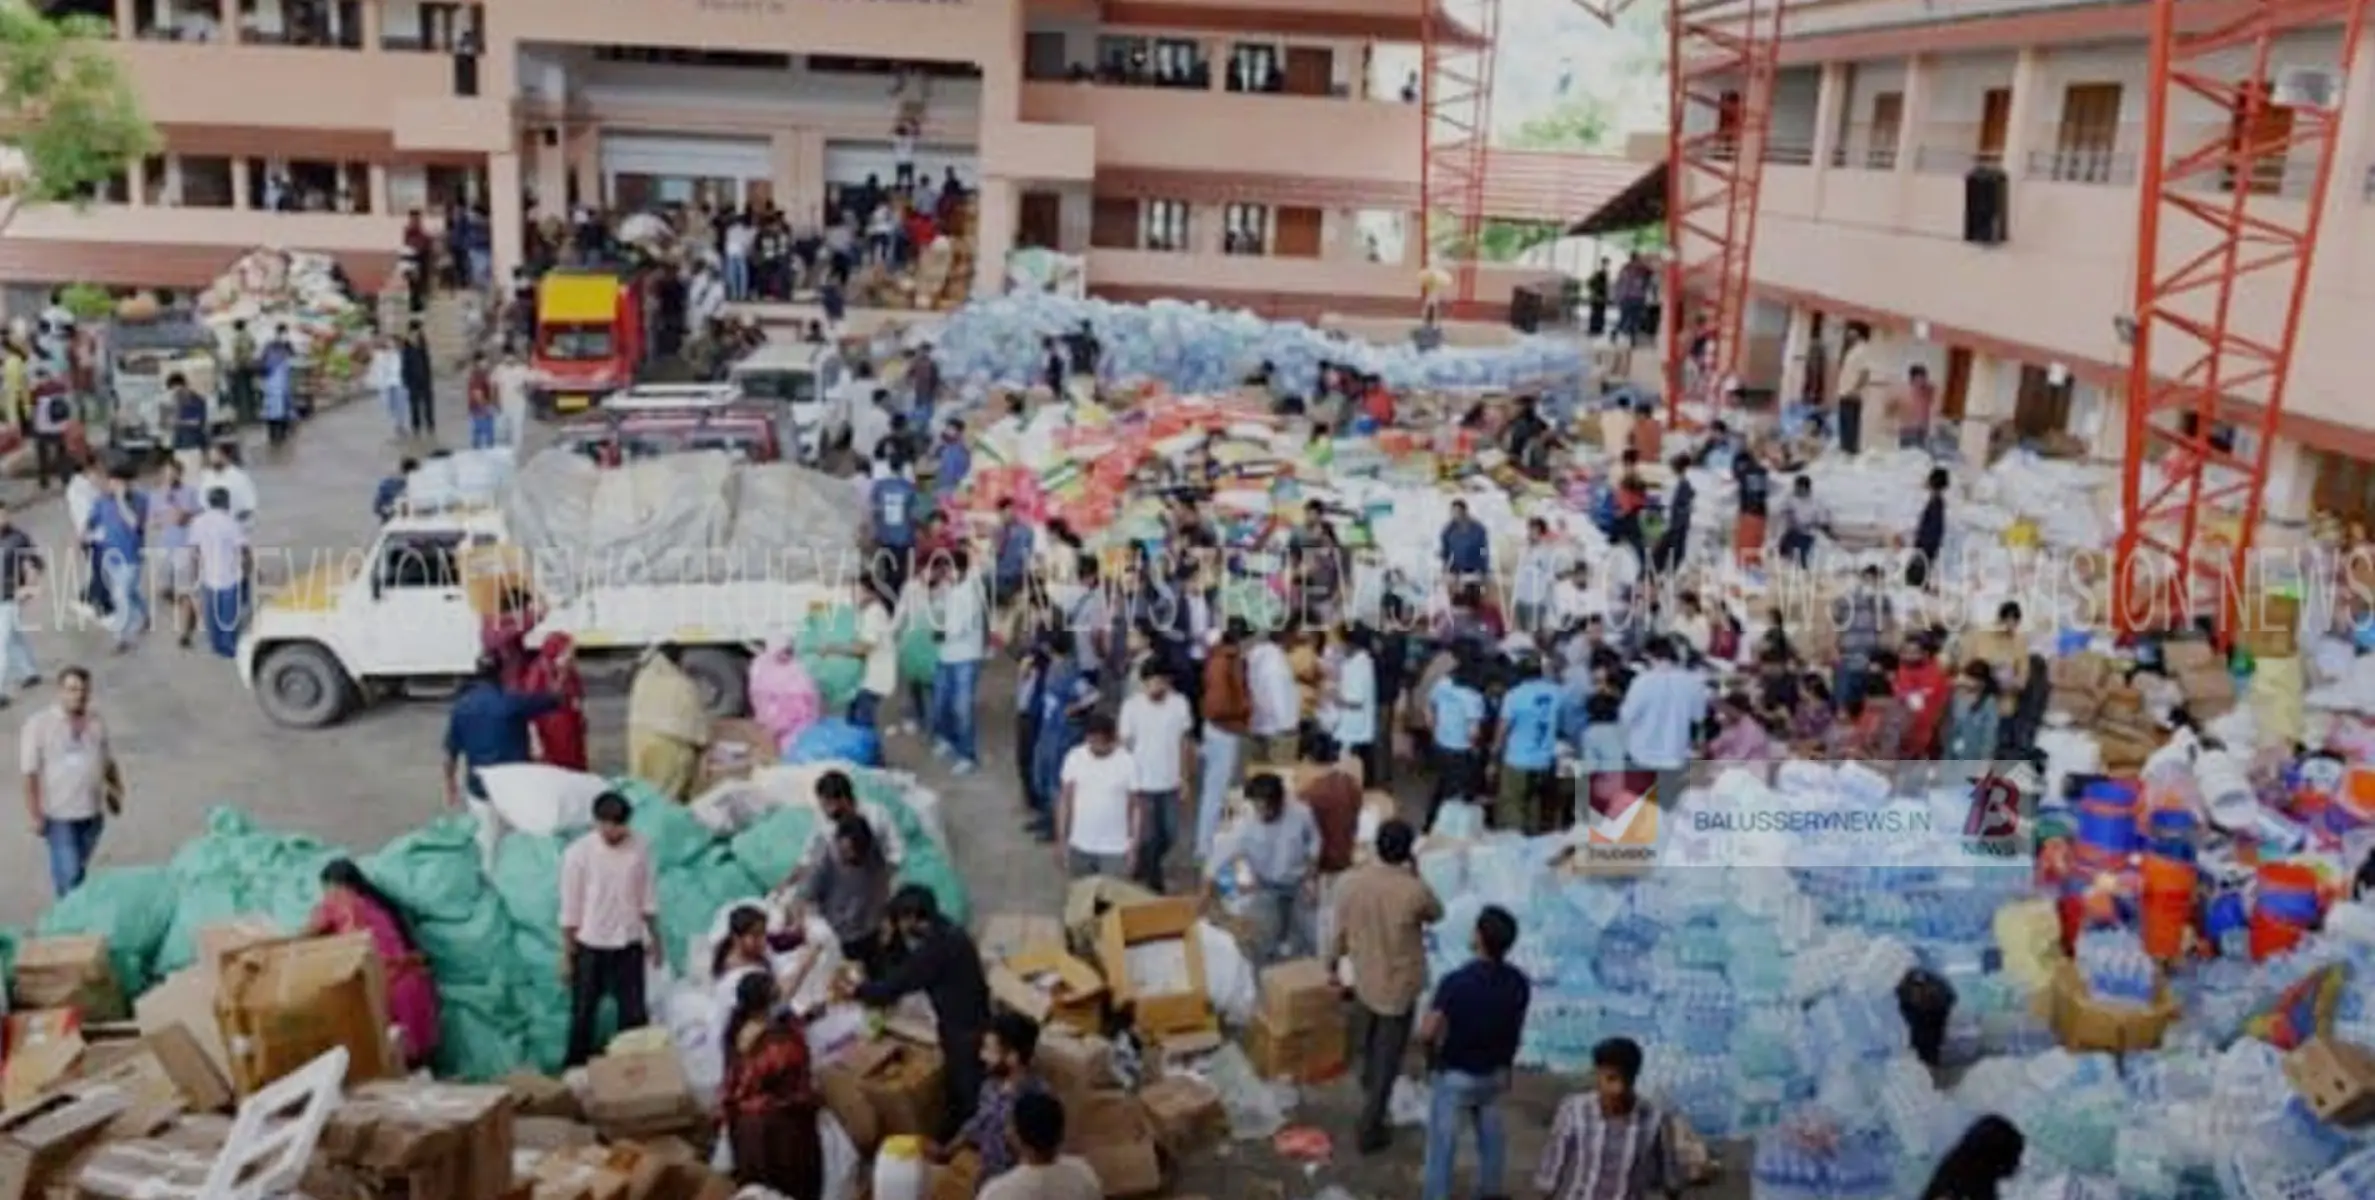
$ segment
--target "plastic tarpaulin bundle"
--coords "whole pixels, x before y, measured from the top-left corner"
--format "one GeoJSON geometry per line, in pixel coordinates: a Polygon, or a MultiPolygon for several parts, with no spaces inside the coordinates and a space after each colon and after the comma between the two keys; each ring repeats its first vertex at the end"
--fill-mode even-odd
{"type": "Polygon", "coordinates": [[[89,873],[77,888],[52,906],[40,919],[36,932],[42,936],[97,935],[107,938],[112,967],[126,995],[136,995],[152,982],[155,960],[173,923],[179,896],[171,871],[163,865],[102,868],[89,873]]]}
{"type": "Polygon", "coordinates": [[[1580,341],[1531,336],[1504,347],[1419,350],[1409,345],[1382,346],[1343,339],[1308,325],[1270,321],[1247,312],[1172,301],[1133,305],[1036,293],[977,300],[954,312],[938,333],[933,352],[943,374],[969,403],[981,403],[993,387],[1035,385],[1043,376],[1042,340],[1089,324],[1102,344],[1101,374],[1109,379],[1153,379],[1182,394],[1228,391],[1267,361],[1279,387],[1311,394],[1322,361],[1341,362],[1380,376],[1387,387],[1400,391],[1462,389],[1527,389],[1581,396],[1588,372],[1580,341]]]}
{"type": "Polygon", "coordinates": [[[835,713],[845,711],[859,689],[863,674],[863,660],[842,652],[858,642],[858,613],[849,607],[839,606],[832,609],[811,613],[802,624],[796,644],[802,662],[821,695],[826,712],[835,713]]]}
{"type": "Polygon", "coordinates": [[[852,772],[853,786],[860,804],[877,803],[897,826],[906,848],[898,879],[899,884],[921,884],[933,892],[944,915],[961,925],[970,921],[969,897],[960,874],[949,859],[937,825],[936,815],[924,815],[910,802],[906,776],[872,770],[852,772]]]}
{"type": "Polygon", "coordinates": [[[153,972],[161,977],[190,965],[196,960],[196,932],[208,925],[248,917],[262,917],[282,929],[302,929],[320,901],[320,871],[344,852],[307,836],[264,831],[245,812],[219,807],[209,814],[207,832],[178,851],[169,864],[178,898],[173,920],[158,952],[153,972]]]}
{"type": "Polygon", "coordinates": [[[506,499],[508,532],[534,563],[540,588],[565,597],[594,586],[762,579],[779,583],[802,583],[839,578],[840,569],[857,563],[857,523],[849,520],[847,483],[792,464],[743,464],[717,453],[671,455],[607,469],[566,451],[546,451],[520,468],[506,499]]]}
{"type": "Polygon", "coordinates": [[[359,864],[367,877],[406,913],[413,935],[438,987],[441,1037],[437,1065],[441,1074],[476,1080],[497,1078],[527,1059],[525,1002],[541,987],[515,952],[516,926],[500,895],[482,869],[474,822],[449,815],[392,842],[359,864]]]}
{"type": "Polygon", "coordinates": [[[492,505],[517,472],[512,450],[503,448],[461,450],[426,460],[406,477],[404,499],[406,507],[415,511],[492,505]]]}

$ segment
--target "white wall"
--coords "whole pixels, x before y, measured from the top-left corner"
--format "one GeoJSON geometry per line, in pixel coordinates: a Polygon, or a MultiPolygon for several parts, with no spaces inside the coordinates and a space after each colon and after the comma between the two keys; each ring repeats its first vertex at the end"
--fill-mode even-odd
{"type": "Polygon", "coordinates": [[[773,177],[772,149],[768,140],[627,133],[603,133],[599,144],[604,177],[628,174],[767,180],[773,177]]]}

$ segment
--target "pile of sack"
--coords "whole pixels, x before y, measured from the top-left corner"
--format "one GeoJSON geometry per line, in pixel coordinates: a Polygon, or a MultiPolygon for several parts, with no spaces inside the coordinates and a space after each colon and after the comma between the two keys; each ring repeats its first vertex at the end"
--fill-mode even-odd
{"type": "Polygon", "coordinates": [[[300,359],[316,366],[329,378],[343,380],[356,377],[368,358],[371,312],[348,294],[332,257],[312,252],[262,248],[242,256],[196,298],[198,317],[216,333],[220,345],[230,346],[235,324],[243,322],[259,347],[284,325],[300,359]]]}

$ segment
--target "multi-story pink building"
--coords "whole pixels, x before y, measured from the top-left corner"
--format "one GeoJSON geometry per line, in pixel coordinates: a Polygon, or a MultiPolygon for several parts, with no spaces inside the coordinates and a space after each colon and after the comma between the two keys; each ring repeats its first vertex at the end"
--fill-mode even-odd
{"type": "MultiPolygon", "coordinates": [[[[2138,159],[2147,94],[2146,4],[1986,0],[1800,0],[1786,16],[1755,234],[1748,377],[1797,396],[1810,366],[1838,362],[1837,340],[1846,321],[1870,322],[1893,372],[1923,364],[1941,387],[1948,414],[1976,426],[2010,418],[2029,431],[2066,430],[2090,441],[2098,458],[2120,457],[2127,350],[2120,325],[2133,304],[2139,207],[2138,159]],[[1967,175],[1983,163],[2005,174],[2004,240],[1993,244],[1966,240],[1967,175]]],[[[2375,407],[2367,400],[2368,320],[2375,290],[2375,54],[2362,46],[2349,79],[2341,78],[2340,29],[2288,37],[2267,85],[2280,100],[2324,91],[2341,99],[2339,144],[2268,491],[2271,518],[2298,523],[2317,507],[2375,518],[2375,407]]],[[[2300,205],[2314,173],[2306,150],[2202,183],[2207,192],[2248,186],[2254,205],[2300,205]]],[[[2267,339],[2287,308],[2274,278],[2239,289],[2240,332],[2267,339]]],[[[2172,100],[2172,147],[2229,135],[2206,103],[2172,100]]],[[[2207,0],[2179,10],[2204,25],[2231,16],[2238,6],[2207,0]]],[[[2230,409],[2238,439],[2248,444],[2259,412],[2243,402],[2230,409]]],[[[2268,120],[2289,123],[2293,115],[2279,105],[2268,120]]],[[[2231,67],[2238,82],[2247,62],[2237,53],[2231,67]]]]}
{"type": "MultiPolygon", "coordinates": [[[[1412,77],[1378,67],[1421,39],[1420,10],[1397,0],[495,0],[73,0],[58,6],[113,20],[124,60],[165,145],[91,208],[24,213],[0,242],[0,268],[10,279],[189,286],[211,277],[240,249],[265,244],[334,252],[366,287],[386,273],[407,212],[463,199],[490,208],[498,270],[518,261],[525,206],[765,200],[798,217],[820,211],[829,189],[889,173],[902,66],[929,79],[915,166],[937,177],[950,168],[977,196],[976,288],[996,286],[1009,248],[1032,244],[1085,255],[1091,290],[1116,297],[1193,296],[1280,312],[1395,313],[1415,308],[1422,111],[1412,77]]],[[[1630,174],[1612,159],[1497,154],[1483,205],[1490,216],[1541,222],[1573,220],[1630,174]]],[[[1478,299],[1491,304],[1540,271],[1485,271],[1478,299]]]]}

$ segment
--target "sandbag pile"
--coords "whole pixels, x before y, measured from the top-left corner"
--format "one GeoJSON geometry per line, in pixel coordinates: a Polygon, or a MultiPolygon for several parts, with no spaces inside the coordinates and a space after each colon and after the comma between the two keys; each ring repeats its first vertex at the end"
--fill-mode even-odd
{"type": "Polygon", "coordinates": [[[260,346],[284,325],[300,358],[316,365],[331,379],[353,379],[369,356],[370,311],[348,295],[335,272],[335,261],[327,255],[263,247],[241,257],[196,298],[200,319],[215,332],[220,345],[230,346],[235,323],[243,321],[260,346]]]}

